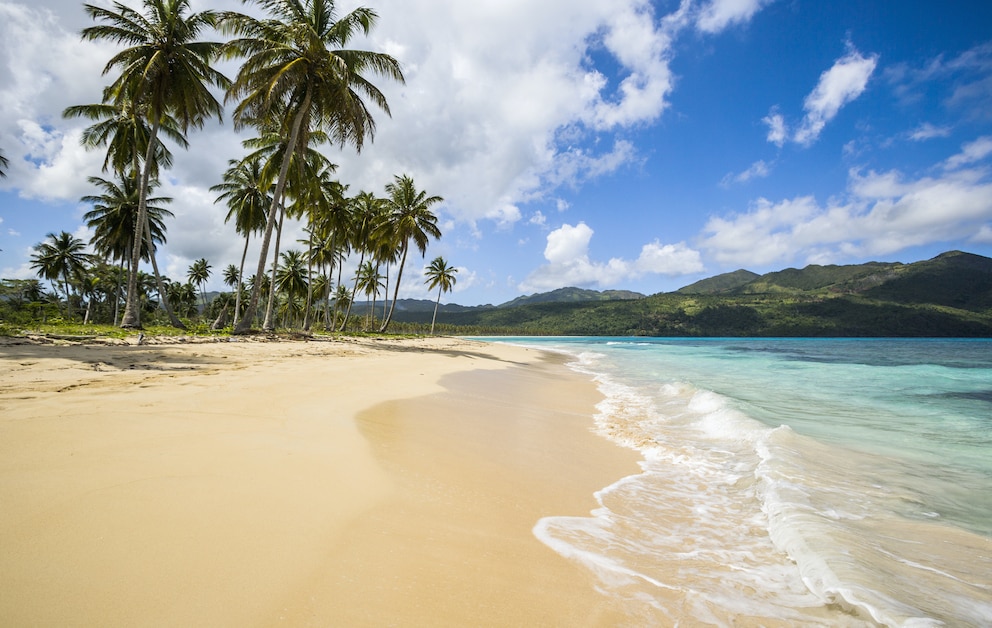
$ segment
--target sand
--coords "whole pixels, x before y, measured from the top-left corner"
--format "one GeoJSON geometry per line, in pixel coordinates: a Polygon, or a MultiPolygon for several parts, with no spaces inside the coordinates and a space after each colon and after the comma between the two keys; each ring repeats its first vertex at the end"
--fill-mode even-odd
{"type": "Polygon", "coordinates": [[[615,625],[623,616],[610,599],[596,591],[594,575],[541,544],[530,531],[541,516],[584,515],[597,506],[592,493],[637,469],[635,455],[592,433],[594,406],[601,398],[590,380],[567,369],[556,356],[526,349],[450,338],[316,342],[238,342],[129,346],[0,344],[0,626],[584,626],[615,625]]]}

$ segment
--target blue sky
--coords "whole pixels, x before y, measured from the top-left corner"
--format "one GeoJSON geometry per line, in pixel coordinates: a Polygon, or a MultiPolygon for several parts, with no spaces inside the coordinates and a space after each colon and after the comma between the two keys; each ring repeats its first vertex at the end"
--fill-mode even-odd
{"type": "MultiPolygon", "coordinates": [[[[992,257],[992,9],[989,2],[726,0],[651,2],[640,0],[383,0],[361,3],[377,10],[381,19],[367,47],[393,54],[404,66],[406,85],[381,83],[394,115],[378,115],[376,140],[362,152],[326,148],[351,192],[381,192],[395,174],[410,174],[420,188],[446,199],[437,209],[444,236],[406,268],[402,296],[430,299],[418,274],[438,254],[459,268],[457,289],[443,300],[466,304],[501,303],[516,296],[570,285],[657,293],[742,267],[759,273],[813,263],[912,262],[956,248],[992,257]]],[[[0,0],[0,150],[12,162],[0,184],[0,277],[28,277],[31,248],[49,232],[65,230],[87,238],[79,197],[92,192],[85,179],[99,173],[102,155],[78,147],[79,123],[59,117],[66,106],[97,101],[105,81],[100,73],[113,48],[79,41],[78,30],[88,25],[80,3],[58,0],[24,3],[0,0]]],[[[176,198],[160,263],[171,278],[182,279],[192,260],[206,256],[216,274],[208,287],[221,290],[220,269],[239,260],[242,242],[207,188],[218,181],[229,160],[243,155],[232,125],[216,123],[191,136],[191,150],[179,153],[160,193],[176,198]]],[[[234,0],[196,1],[193,8],[241,9],[234,0]]],[[[298,224],[289,226],[288,239],[301,237],[298,224]]],[[[343,13],[359,3],[338,2],[343,13]]]]}

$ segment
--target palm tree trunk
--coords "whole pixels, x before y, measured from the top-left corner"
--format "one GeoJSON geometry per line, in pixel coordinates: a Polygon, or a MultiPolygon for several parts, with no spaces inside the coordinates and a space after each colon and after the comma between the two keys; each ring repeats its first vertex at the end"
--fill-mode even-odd
{"type": "Polygon", "coordinates": [[[312,229],[308,239],[307,274],[307,279],[308,283],[307,290],[307,294],[303,322],[303,332],[309,332],[311,327],[311,312],[313,292],[313,275],[312,270],[313,248],[313,236],[312,229]]]}
{"type": "MultiPolygon", "coordinates": [[[[336,283],[337,288],[341,286],[343,267],[343,260],[335,255],[334,259],[337,266],[338,279],[336,283]]],[[[337,298],[335,297],[333,309],[333,319],[331,329],[335,329],[337,326],[337,321],[338,311],[339,311],[337,298]]]]}
{"type": "Polygon", "coordinates": [[[175,314],[169,302],[163,281],[159,271],[150,232],[150,222],[146,211],[143,232],[149,252],[157,288],[161,298],[161,301],[172,326],[176,328],[185,330],[186,326],[178,318],[175,314]]]}
{"type": "MultiPolygon", "coordinates": [[[[254,320],[259,298],[261,285],[260,279],[264,275],[268,249],[275,223],[276,214],[282,202],[282,198],[286,183],[290,162],[298,141],[302,124],[310,103],[310,96],[309,91],[296,115],[293,124],[289,142],[280,169],[279,175],[263,237],[262,244],[256,276],[248,309],[250,316],[246,316],[233,331],[234,334],[243,334],[249,331],[254,320]]],[[[274,291],[274,286],[269,288],[274,291]]]]}
{"type": "Polygon", "coordinates": [[[276,276],[278,269],[278,260],[281,238],[281,233],[283,228],[285,213],[285,209],[280,205],[280,210],[279,223],[276,234],[276,240],[271,271],[270,286],[266,311],[263,324],[263,331],[270,332],[275,332],[275,325],[273,317],[276,291],[276,276]]]}
{"type": "Polygon", "coordinates": [[[63,291],[65,295],[66,303],[66,317],[69,322],[73,321],[72,320],[72,315],[71,302],[69,290],[69,282],[67,274],[64,270],[63,275],[62,281],[63,287],[63,291]]]}
{"type": "Polygon", "coordinates": [[[394,294],[392,302],[390,305],[389,312],[380,329],[380,333],[385,332],[391,320],[398,295],[401,279],[407,256],[408,248],[408,241],[403,242],[403,250],[400,264],[396,280],[394,294]]]}
{"type": "Polygon", "coordinates": [[[138,270],[140,263],[141,243],[143,226],[147,219],[147,191],[153,157],[160,125],[160,116],[156,116],[149,139],[139,185],[139,196],[138,211],[135,223],[135,235],[131,255],[131,267],[129,271],[127,297],[125,311],[121,324],[121,328],[140,328],[140,301],[138,293],[138,270]]]}
{"type": "Polygon", "coordinates": [[[436,317],[438,310],[440,298],[441,298],[442,290],[441,286],[439,286],[439,290],[432,318],[432,322],[430,331],[430,335],[434,336],[434,332],[436,317]]]}
{"type": "Polygon", "coordinates": [[[383,312],[383,320],[385,320],[386,314],[386,310],[388,298],[389,280],[389,262],[386,263],[385,278],[384,295],[383,312]]]}
{"type": "Polygon", "coordinates": [[[120,287],[121,289],[120,275],[123,271],[125,261],[123,256],[120,261],[119,272],[117,279],[117,283],[116,287],[115,296],[114,315],[113,324],[116,327],[118,323],[120,300],[120,287]]]}
{"type": "MultiPolygon", "coordinates": [[[[358,280],[359,280],[357,271],[353,287],[351,297],[349,301],[348,307],[344,317],[340,331],[344,331],[346,327],[357,292],[358,280]]],[[[360,269],[364,261],[365,251],[362,249],[358,268],[360,269]]]]}
{"type": "Polygon", "coordinates": [[[241,260],[238,277],[235,309],[232,326],[236,328],[238,324],[240,311],[242,286],[244,265],[246,260],[250,237],[250,231],[246,237],[246,241],[241,260]]]}

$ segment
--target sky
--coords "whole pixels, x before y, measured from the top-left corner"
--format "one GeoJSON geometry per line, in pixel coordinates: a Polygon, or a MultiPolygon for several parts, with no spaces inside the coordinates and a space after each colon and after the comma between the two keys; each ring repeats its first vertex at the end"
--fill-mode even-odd
{"type": "MultiPolygon", "coordinates": [[[[352,148],[324,147],[350,195],[364,190],[380,195],[396,175],[411,175],[419,189],[445,200],[434,207],[443,236],[430,244],[425,257],[410,255],[400,298],[434,298],[423,283],[423,269],[438,254],[458,269],[456,288],[441,301],[470,305],[503,303],[518,296],[568,286],[659,293],[741,267],[759,273],[809,265],[922,260],[955,249],[992,257],[992,29],[992,4],[986,0],[835,0],[338,0],[339,16],[365,5],[381,17],[370,38],[353,41],[353,47],[388,53],[402,63],[405,84],[372,78],[387,97],[392,116],[373,110],[377,133],[359,154],[352,148]]],[[[0,278],[29,278],[31,250],[51,232],[68,231],[88,241],[81,197],[95,192],[87,177],[102,176],[103,151],[82,148],[78,138],[87,121],[62,119],[66,106],[98,102],[109,77],[101,75],[114,46],[81,41],[79,31],[92,23],[77,0],[0,0],[0,152],[11,162],[0,184],[0,278]]],[[[206,258],[214,270],[207,289],[223,290],[222,269],[239,261],[244,241],[224,219],[227,210],[210,191],[251,133],[234,131],[228,106],[225,117],[191,133],[188,151],[173,147],[175,161],[156,193],[174,198],[159,263],[166,276],[183,281],[193,260],[206,258]]],[[[256,7],[231,0],[193,0],[192,8],[258,12],[256,7]]],[[[290,224],[282,241],[300,249],[301,225],[290,224]]],[[[236,61],[217,66],[231,78],[238,72],[236,61]]],[[[257,248],[252,248],[246,269],[257,265],[257,248]]],[[[344,266],[347,279],[358,260],[344,266]]]]}

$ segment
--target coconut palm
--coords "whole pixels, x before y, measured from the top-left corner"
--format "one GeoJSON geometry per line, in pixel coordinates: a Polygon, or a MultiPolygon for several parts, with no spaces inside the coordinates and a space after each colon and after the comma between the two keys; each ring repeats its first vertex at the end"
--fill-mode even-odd
{"type": "Polygon", "coordinates": [[[168,298],[174,310],[184,316],[189,317],[195,316],[197,310],[196,299],[196,287],[190,282],[184,283],[176,281],[172,282],[167,282],[167,294],[162,298],[168,298]]]}
{"type": "MultiPolygon", "coordinates": [[[[62,115],[66,118],[87,118],[96,122],[84,130],[81,136],[81,144],[88,149],[107,146],[103,170],[111,170],[116,173],[141,172],[141,163],[148,151],[151,132],[151,128],[141,106],[129,100],[118,103],[105,103],[71,106],[65,109],[62,115]]],[[[172,116],[164,115],[158,131],[183,148],[188,148],[188,142],[177,121],[172,116]]],[[[173,162],[173,155],[163,143],[157,142],[153,148],[153,157],[151,163],[151,178],[158,178],[160,167],[169,168],[173,162]]]]}
{"type": "MultiPolygon", "coordinates": [[[[135,239],[138,201],[138,180],[134,175],[114,181],[96,177],[89,177],[88,181],[100,190],[101,194],[83,196],[80,201],[93,204],[93,209],[83,215],[88,227],[94,230],[91,242],[96,252],[111,261],[125,262],[128,258],[135,239]]],[[[173,217],[172,212],[159,205],[173,201],[171,197],[156,197],[146,199],[146,212],[150,223],[152,245],[166,243],[165,217],[173,217]]],[[[146,242],[142,244],[141,259],[147,261],[151,255],[146,242]]],[[[156,180],[149,183],[149,191],[158,185],[156,180]]]]}
{"type": "Polygon", "coordinates": [[[223,176],[223,182],[209,188],[215,192],[221,192],[215,202],[226,201],[229,210],[225,218],[225,223],[234,219],[236,232],[245,237],[245,244],[237,274],[235,311],[233,325],[237,327],[241,306],[241,297],[245,263],[251,236],[264,230],[271,198],[267,191],[271,184],[263,176],[261,159],[249,157],[241,161],[230,160],[228,169],[223,176]]]}
{"type": "Polygon", "coordinates": [[[240,284],[240,276],[238,267],[230,263],[224,270],[222,275],[224,283],[233,290],[240,284]]]}
{"type": "Polygon", "coordinates": [[[35,252],[31,258],[31,267],[35,269],[43,279],[52,282],[53,287],[57,292],[56,283],[60,283],[66,299],[66,312],[68,320],[72,318],[70,289],[72,279],[84,275],[86,266],[90,261],[90,257],[85,251],[85,243],[68,232],[63,231],[58,234],[52,233],[46,235],[47,241],[37,244],[34,248],[35,252]]]}
{"type": "MultiPolygon", "coordinates": [[[[337,167],[330,163],[327,167],[321,168],[311,180],[305,192],[297,202],[301,207],[307,222],[306,230],[308,234],[307,273],[310,289],[307,294],[304,324],[304,331],[309,331],[311,324],[310,313],[312,308],[314,291],[313,268],[315,262],[322,271],[326,263],[334,261],[337,230],[338,215],[342,208],[347,207],[344,195],[347,187],[332,177],[337,167]]],[[[329,288],[329,281],[323,285],[329,288]]]]}
{"type": "MultiPolygon", "coordinates": [[[[350,235],[350,246],[360,251],[359,268],[364,263],[366,254],[369,250],[368,244],[384,217],[386,209],[385,200],[377,198],[374,194],[363,191],[353,198],[351,204],[351,225],[348,231],[350,235]]],[[[342,324],[341,331],[345,329],[358,289],[358,279],[356,275],[342,324]]]]}
{"type": "MultiPolygon", "coordinates": [[[[120,178],[135,177],[135,189],[141,186],[136,174],[142,172],[142,160],[151,156],[148,166],[150,174],[148,186],[153,186],[152,179],[157,179],[160,167],[171,167],[173,154],[160,142],[151,142],[152,129],[147,120],[147,106],[125,99],[115,103],[104,103],[69,107],[62,113],[66,118],[84,117],[97,122],[84,130],[80,141],[87,149],[107,145],[107,151],[103,167],[104,172],[111,166],[120,178]]],[[[162,295],[166,288],[159,270],[152,241],[152,225],[148,218],[147,206],[142,246],[148,254],[142,253],[140,258],[151,261],[158,292],[162,295]]],[[[174,117],[165,114],[160,121],[159,133],[168,137],[185,149],[188,145],[185,135],[174,117]]],[[[172,312],[168,299],[161,299],[172,326],[184,329],[184,325],[172,312]]],[[[110,95],[109,89],[105,94],[105,98],[110,95]]],[[[135,197],[140,201],[140,193],[135,197]]],[[[138,245],[132,241],[132,247],[138,245]]]]}
{"type": "Polygon", "coordinates": [[[365,331],[370,330],[374,321],[375,300],[379,292],[383,287],[383,277],[378,271],[378,267],[369,260],[357,269],[356,275],[357,285],[367,297],[367,311],[365,331]]]}
{"type": "Polygon", "coordinates": [[[406,175],[395,175],[393,183],[386,185],[387,198],[386,202],[389,209],[389,215],[383,227],[395,236],[399,244],[400,260],[395,285],[393,299],[386,317],[379,331],[384,332],[390,323],[398,294],[411,240],[423,256],[430,238],[438,239],[442,236],[437,224],[437,218],[430,210],[431,206],[444,200],[439,196],[427,196],[426,192],[417,190],[412,178],[406,175]]]}
{"type": "Polygon", "coordinates": [[[187,277],[190,283],[198,288],[200,293],[204,310],[205,312],[207,306],[206,297],[204,290],[204,286],[210,276],[211,266],[204,257],[195,261],[189,268],[187,272],[187,277]]]}
{"type": "MultiPolygon", "coordinates": [[[[132,177],[121,176],[119,182],[91,176],[88,181],[101,190],[103,194],[83,196],[81,201],[93,204],[93,209],[83,215],[89,228],[95,230],[90,242],[97,253],[111,261],[119,261],[122,267],[129,260],[137,230],[138,184],[136,173],[132,171],[132,177]]],[[[154,255],[156,243],[164,244],[166,240],[164,218],[174,215],[159,205],[173,201],[168,197],[155,197],[146,199],[146,237],[142,239],[141,259],[147,261],[154,255]]],[[[165,290],[160,277],[156,277],[160,293],[165,290]]],[[[157,181],[153,180],[149,182],[149,191],[157,186],[157,181]]],[[[114,325],[119,318],[115,304],[114,325]]],[[[116,288],[119,302],[120,284],[116,288]]]]}
{"type": "MultiPolygon", "coordinates": [[[[288,148],[289,144],[284,135],[278,132],[278,128],[265,124],[261,136],[243,141],[243,146],[253,150],[246,159],[257,159],[262,163],[261,178],[270,182],[277,172],[282,172],[282,165],[288,154],[289,166],[286,170],[287,176],[281,202],[277,204],[278,222],[276,233],[275,249],[272,255],[272,265],[270,273],[273,281],[278,270],[282,225],[286,216],[299,217],[306,213],[306,198],[310,196],[314,181],[321,177],[321,172],[332,172],[337,167],[311,145],[299,146],[296,151],[289,152],[288,148]]],[[[270,292],[265,311],[263,329],[270,331],[274,328],[274,317],[275,292],[270,292]]],[[[326,135],[321,131],[315,131],[308,137],[316,143],[326,142],[326,135]]]]}
{"type": "Polygon", "coordinates": [[[304,303],[303,299],[310,289],[307,278],[306,258],[305,254],[297,250],[289,250],[282,254],[282,261],[277,272],[275,284],[277,291],[284,296],[287,315],[284,319],[284,325],[289,325],[290,314],[296,314],[303,310],[299,306],[304,303]]]}
{"type": "Polygon", "coordinates": [[[7,177],[6,170],[9,166],[9,162],[7,158],[0,152],[0,177],[7,177]]]}
{"type": "Polygon", "coordinates": [[[433,314],[430,335],[434,333],[435,322],[440,300],[442,294],[450,291],[456,283],[457,279],[454,275],[458,272],[457,268],[448,266],[446,260],[441,256],[437,256],[431,263],[426,272],[426,278],[425,282],[431,290],[438,287],[438,294],[433,314]]]}
{"type": "Polygon", "coordinates": [[[333,295],[335,312],[348,309],[349,311],[352,298],[352,294],[346,286],[339,284],[333,295]]]}
{"type": "MultiPolygon", "coordinates": [[[[141,0],[145,14],[116,1],[113,10],[84,4],[87,15],[101,24],[83,29],[82,35],[85,40],[107,40],[128,46],[110,59],[104,69],[104,74],[119,68],[120,74],[104,92],[104,101],[121,106],[131,102],[151,124],[139,188],[138,225],[145,223],[147,192],[163,120],[171,115],[184,133],[191,127],[201,128],[207,118],[221,115],[222,107],[210,90],[210,86],[227,87],[230,82],[210,65],[220,50],[221,43],[197,41],[201,31],[214,25],[216,17],[212,11],[190,13],[190,0],[141,0]]],[[[133,249],[127,303],[121,327],[140,327],[140,311],[137,296],[137,272],[141,249],[140,239],[136,239],[133,249]]]]}
{"type": "MultiPolygon", "coordinates": [[[[222,29],[236,37],[227,45],[228,56],[247,58],[228,92],[227,100],[239,100],[234,115],[236,127],[278,121],[283,135],[288,137],[287,152],[291,154],[310,145],[310,136],[316,130],[323,130],[340,146],[351,144],[360,151],[366,138],[374,137],[375,123],[363,97],[389,115],[389,109],[385,97],[364,75],[371,73],[403,82],[403,76],[397,61],[386,54],[344,48],[356,34],[369,35],[377,19],[376,12],[359,7],[338,20],[334,0],[259,0],[259,5],[269,13],[269,19],[259,19],[238,13],[226,13],[221,20],[222,29]]],[[[286,185],[290,161],[283,158],[262,243],[257,274],[263,273],[276,216],[286,185]]],[[[252,320],[245,318],[235,331],[243,333],[250,328],[252,320]]],[[[253,289],[250,308],[253,312],[257,304],[258,291],[253,289]]]]}

